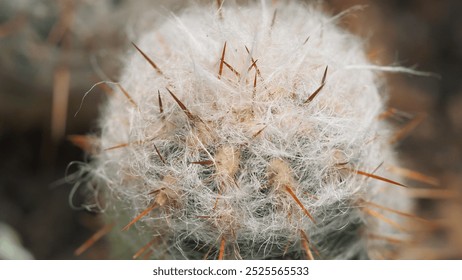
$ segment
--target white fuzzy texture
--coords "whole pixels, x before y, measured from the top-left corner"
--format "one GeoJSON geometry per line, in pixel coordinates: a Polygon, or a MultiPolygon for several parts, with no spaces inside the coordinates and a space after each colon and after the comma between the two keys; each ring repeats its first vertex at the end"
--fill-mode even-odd
{"type": "MultiPolygon", "coordinates": [[[[120,83],[129,94],[132,101],[117,89],[104,108],[101,119],[101,151],[91,164],[93,177],[106,194],[107,211],[122,227],[154,203],[157,207],[144,216],[125,233],[131,241],[139,240],[137,247],[160,235],[158,242],[152,245],[155,258],[202,258],[210,248],[209,258],[216,258],[220,251],[220,244],[225,243],[224,257],[252,259],[273,258],[302,258],[305,253],[303,231],[309,237],[310,249],[322,258],[368,258],[372,247],[380,251],[390,245],[367,237],[373,234],[399,234],[394,227],[364,210],[368,201],[399,210],[406,209],[408,204],[398,186],[357,174],[356,170],[371,173],[383,163],[393,162],[387,126],[378,120],[378,116],[384,109],[383,97],[379,93],[376,77],[370,69],[348,69],[350,65],[370,65],[365,56],[362,41],[336,26],[333,20],[315,9],[291,2],[275,6],[263,2],[241,7],[226,4],[219,13],[214,7],[192,7],[177,17],[173,16],[156,30],[150,30],[135,43],[154,61],[163,74],[159,74],[136,49],[128,56],[120,83]],[[305,102],[319,87],[327,65],[326,84],[311,101],[305,102]],[[225,60],[239,75],[224,64],[219,77],[222,52],[226,41],[225,60]],[[167,89],[185,106],[184,111],[167,89]],[[158,99],[158,90],[163,104],[161,114],[158,99]],[[275,8],[277,12],[273,26],[272,21],[275,8]],[[303,207],[296,201],[291,191],[299,200],[303,207]]],[[[375,174],[389,177],[380,168],[375,174]]],[[[377,213],[388,214],[378,208],[377,213]]]]}

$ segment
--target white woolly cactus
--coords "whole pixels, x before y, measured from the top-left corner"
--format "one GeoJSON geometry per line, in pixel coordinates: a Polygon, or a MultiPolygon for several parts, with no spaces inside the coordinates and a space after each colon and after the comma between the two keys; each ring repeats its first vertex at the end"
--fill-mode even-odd
{"type": "Polygon", "coordinates": [[[389,129],[378,117],[384,111],[384,103],[374,74],[360,65],[368,65],[361,40],[334,25],[336,21],[313,8],[291,2],[271,5],[264,2],[244,6],[226,5],[217,11],[215,7],[193,7],[168,20],[158,30],[151,30],[136,42],[135,49],[128,57],[116,94],[110,97],[102,113],[100,148],[90,165],[92,177],[105,194],[107,219],[125,228],[119,246],[132,247],[127,253],[134,254],[141,246],[153,248],[155,258],[216,258],[220,259],[311,258],[331,258],[338,259],[375,257],[372,253],[393,249],[386,236],[401,234],[399,221],[383,217],[383,206],[399,210],[407,209],[410,203],[400,192],[399,184],[388,180],[380,166],[394,161],[389,144],[389,129]]]}

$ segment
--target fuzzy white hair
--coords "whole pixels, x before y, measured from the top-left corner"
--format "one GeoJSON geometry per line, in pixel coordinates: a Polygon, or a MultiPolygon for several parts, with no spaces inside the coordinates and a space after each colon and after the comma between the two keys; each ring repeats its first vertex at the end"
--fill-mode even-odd
{"type": "Polygon", "coordinates": [[[100,120],[101,136],[100,143],[101,149],[90,164],[93,179],[105,192],[107,218],[122,226],[129,223],[122,244],[149,244],[154,250],[153,258],[227,258],[231,259],[298,258],[308,257],[336,259],[364,258],[373,257],[371,253],[389,249],[392,245],[379,236],[402,235],[398,219],[384,218],[384,207],[405,211],[410,205],[400,186],[384,181],[391,177],[379,166],[395,161],[389,141],[390,128],[377,117],[384,111],[384,97],[379,91],[379,81],[371,69],[350,67],[354,65],[370,65],[366,57],[362,40],[337,27],[334,19],[314,8],[291,1],[271,5],[262,0],[259,4],[225,5],[219,10],[214,7],[192,7],[169,19],[156,30],[149,30],[137,41],[134,49],[127,57],[119,85],[105,106],[100,120]]]}

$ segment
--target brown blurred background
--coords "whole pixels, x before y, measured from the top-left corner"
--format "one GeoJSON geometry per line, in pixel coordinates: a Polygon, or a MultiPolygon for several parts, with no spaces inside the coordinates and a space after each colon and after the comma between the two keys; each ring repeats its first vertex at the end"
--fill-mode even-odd
{"type": "MultiPolygon", "coordinates": [[[[69,135],[81,135],[95,131],[98,108],[107,90],[99,85],[88,96],[81,111],[75,117],[84,93],[96,82],[109,79],[116,80],[121,64],[121,56],[129,48],[131,37],[136,36],[136,22],[131,20],[146,10],[156,11],[155,15],[168,15],[167,9],[179,10],[185,1],[132,1],[122,0],[80,1],[52,0],[29,1],[0,0],[0,223],[8,225],[18,233],[24,247],[37,259],[94,259],[107,257],[102,243],[79,257],[74,256],[73,251],[101,226],[95,214],[71,209],[68,199],[73,184],[62,183],[69,162],[85,160],[84,153],[69,141],[69,135]]],[[[462,188],[462,37],[462,0],[325,0],[326,11],[336,14],[356,5],[367,5],[362,9],[353,11],[342,18],[340,24],[368,40],[369,57],[373,63],[385,65],[400,65],[438,74],[441,79],[403,74],[388,74],[386,90],[390,93],[389,105],[411,116],[426,116],[425,120],[396,146],[404,166],[438,179],[440,188],[460,192],[462,188]]],[[[399,255],[406,258],[462,258],[462,199],[420,199],[417,212],[426,217],[442,220],[441,225],[422,238],[420,244],[399,255]]],[[[81,197],[76,196],[73,200],[77,205],[81,197]]],[[[162,16],[150,22],[161,22],[162,16]]],[[[76,169],[71,166],[70,173],[76,169]]]]}

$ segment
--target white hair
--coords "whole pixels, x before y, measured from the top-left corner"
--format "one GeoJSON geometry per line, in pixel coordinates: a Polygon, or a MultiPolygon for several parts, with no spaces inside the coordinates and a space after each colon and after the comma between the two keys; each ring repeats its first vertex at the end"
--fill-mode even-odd
{"type": "Polygon", "coordinates": [[[156,30],[149,30],[135,43],[136,48],[127,57],[119,85],[105,106],[99,123],[101,128],[100,151],[90,164],[93,179],[105,192],[108,219],[122,226],[134,221],[121,243],[137,243],[131,253],[157,236],[161,241],[152,244],[154,258],[211,258],[222,257],[232,259],[301,258],[312,253],[315,258],[343,259],[372,257],[371,250],[384,250],[391,246],[381,235],[402,235],[397,219],[381,218],[386,210],[372,206],[381,205],[398,210],[407,210],[410,204],[398,185],[385,182],[381,178],[392,178],[380,165],[396,161],[389,143],[390,128],[377,117],[385,110],[383,93],[379,91],[380,83],[372,69],[353,65],[371,65],[366,57],[362,40],[336,26],[334,20],[315,8],[290,1],[280,4],[225,5],[219,10],[214,7],[191,7],[177,16],[172,16],[156,30]]]}

